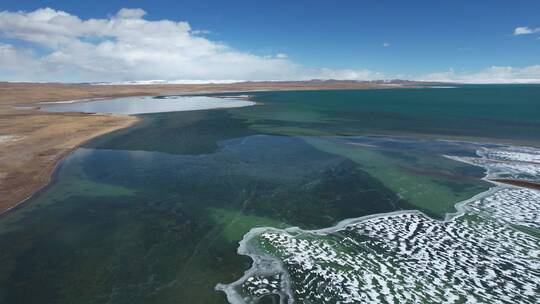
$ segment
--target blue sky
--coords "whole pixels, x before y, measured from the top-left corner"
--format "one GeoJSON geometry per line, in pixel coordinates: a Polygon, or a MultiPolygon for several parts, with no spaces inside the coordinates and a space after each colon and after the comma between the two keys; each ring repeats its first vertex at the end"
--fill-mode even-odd
{"type": "MultiPolygon", "coordinates": [[[[372,76],[418,78],[431,73],[447,73],[452,68],[452,75],[466,75],[480,73],[491,67],[502,67],[520,69],[540,65],[540,32],[526,35],[514,35],[514,30],[518,27],[540,28],[540,1],[265,1],[94,1],[21,1],[3,0],[0,4],[0,11],[16,12],[21,10],[29,12],[46,7],[66,12],[83,20],[92,18],[105,19],[114,17],[120,8],[141,8],[147,13],[143,18],[151,21],[168,20],[188,22],[192,30],[210,32],[196,35],[217,43],[223,43],[236,51],[256,55],[262,58],[286,54],[287,60],[297,65],[311,69],[356,70],[374,72],[372,76]]],[[[19,48],[30,48],[39,54],[50,51],[48,46],[38,45],[34,42],[3,34],[0,42],[19,48]]],[[[536,69],[524,76],[515,76],[523,78],[536,78],[536,69]]]]}

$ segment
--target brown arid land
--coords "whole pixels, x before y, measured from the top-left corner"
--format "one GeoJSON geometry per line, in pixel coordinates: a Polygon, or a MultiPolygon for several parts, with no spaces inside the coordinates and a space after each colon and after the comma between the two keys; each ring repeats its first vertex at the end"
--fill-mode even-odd
{"type": "Polygon", "coordinates": [[[103,115],[79,113],[47,113],[39,111],[39,103],[95,98],[107,98],[131,96],[178,94],[288,90],[353,89],[372,89],[418,85],[411,82],[396,82],[392,84],[377,82],[329,81],[308,81],[306,82],[250,82],[227,84],[209,84],[187,85],[174,84],[126,85],[55,84],[17,83],[0,83],[0,214],[9,210],[21,203],[49,183],[52,173],[59,162],[74,149],[88,140],[112,131],[131,126],[138,121],[137,117],[117,115],[103,115]]]}
{"type": "Polygon", "coordinates": [[[528,188],[533,189],[540,190],[540,184],[535,182],[523,180],[511,179],[491,179],[496,182],[503,183],[520,187],[528,188]]]}

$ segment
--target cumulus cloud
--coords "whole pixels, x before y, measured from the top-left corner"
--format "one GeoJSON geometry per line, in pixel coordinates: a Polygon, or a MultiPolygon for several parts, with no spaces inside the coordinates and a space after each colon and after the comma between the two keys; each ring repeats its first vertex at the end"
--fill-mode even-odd
{"type": "MultiPolygon", "coordinates": [[[[311,68],[296,63],[283,53],[262,56],[235,49],[224,43],[207,38],[208,30],[193,30],[188,22],[168,20],[147,20],[145,10],[134,8],[123,8],[114,15],[97,19],[83,19],[69,13],[49,8],[43,8],[28,12],[0,11],[0,81],[53,81],[76,82],[103,82],[153,80],[170,80],[195,83],[211,80],[218,82],[228,82],[234,80],[299,80],[322,79],[373,80],[393,77],[365,69],[345,69],[311,68]]],[[[457,73],[451,70],[422,76],[423,80],[470,82],[540,82],[540,65],[521,68],[509,67],[492,67],[476,73],[457,73]]],[[[540,28],[517,27],[513,34],[522,35],[540,32],[540,28]]],[[[391,43],[383,43],[383,47],[389,47],[391,43]]]]}
{"type": "Polygon", "coordinates": [[[0,43],[0,80],[59,81],[75,82],[161,79],[170,80],[192,79],[205,80],[209,79],[220,80],[279,80],[325,78],[368,80],[382,76],[367,70],[338,70],[307,68],[289,60],[285,53],[272,56],[261,56],[237,50],[221,42],[213,41],[200,36],[201,31],[192,30],[188,22],[164,20],[151,21],[144,18],[147,13],[141,9],[121,9],[116,15],[100,19],[82,19],[69,13],[49,8],[44,8],[29,12],[16,12],[4,11],[0,12],[0,37],[23,43],[0,43]]]}
{"type": "Polygon", "coordinates": [[[120,18],[131,19],[129,18],[137,19],[141,18],[146,15],[146,12],[144,10],[137,8],[135,9],[123,8],[118,11],[117,16],[120,18]]]}
{"type": "Polygon", "coordinates": [[[525,35],[529,34],[538,33],[540,32],[540,28],[519,27],[518,27],[516,27],[513,34],[516,35],[525,35]]]}
{"type": "Polygon", "coordinates": [[[32,50],[21,48],[6,44],[0,42],[0,81],[27,81],[34,78],[35,75],[40,75],[46,72],[44,69],[47,63],[42,63],[37,61],[35,54],[32,50]]]}
{"type": "Polygon", "coordinates": [[[460,73],[456,72],[452,69],[442,72],[428,74],[420,77],[419,80],[426,81],[447,82],[470,83],[540,83],[540,65],[533,65],[525,67],[518,68],[507,66],[493,66],[479,72],[467,73],[464,72],[460,73]]]}

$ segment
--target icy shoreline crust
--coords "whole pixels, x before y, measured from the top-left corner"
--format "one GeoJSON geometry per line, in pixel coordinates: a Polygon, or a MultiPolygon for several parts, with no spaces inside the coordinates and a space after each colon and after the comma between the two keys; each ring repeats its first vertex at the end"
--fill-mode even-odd
{"type": "MultiPolygon", "coordinates": [[[[540,227],[540,191],[499,184],[494,188],[456,205],[457,213],[448,215],[445,221],[434,220],[418,211],[396,212],[346,220],[333,227],[314,231],[306,231],[296,228],[282,230],[271,228],[255,228],[245,235],[238,250],[239,254],[249,255],[255,262],[240,280],[227,285],[220,284],[215,288],[225,292],[230,303],[255,303],[265,294],[279,294],[282,303],[315,303],[409,303],[426,302],[449,303],[459,302],[472,303],[537,303],[537,296],[540,292],[540,240],[537,233],[533,235],[515,229],[513,225],[525,226],[537,232],[540,227]]],[[[540,177],[540,150],[512,146],[480,149],[477,157],[450,157],[450,158],[487,168],[487,178],[507,178],[538,181],[540,177]]]]}
{"type": "MultiPolygon", "coordinates": [[[[540,191],[495,183],[499,186],[484,194],[482,198],[461,203],[457,207],[463,211],[479,213],[492,218],[511,224],[523,226],[540,230],[540,191]]],[[[455,160],[484,167],[487,171],[486,180],[502,178],[535,182],[540,182],[540,151],[532,148],[520,147],[505,147],[503,148],[485,148],[478,151],[479,158],[465,157],[449,157],[455,160]]]]}
{"type": "Polygon", "coordinates": [[[446,156],[449,158],[485,168],[487,172],[486,178],[490,179],[503,178],[517,179],[536,182],[540,182],[540,151],[536,149],[523,147],[504,147],[502,148],[486,148],[480,149],[477,153],[479,157],[464,157],[446,156]]]}
{"type": "Polygon", "coordinates": [[[520,188],[504,188],[495,192],[494,194],[473,202],[465,206],[467,211],[479,213],[513,224],[533,228],[540,230],[540,191],[520,188]]]}

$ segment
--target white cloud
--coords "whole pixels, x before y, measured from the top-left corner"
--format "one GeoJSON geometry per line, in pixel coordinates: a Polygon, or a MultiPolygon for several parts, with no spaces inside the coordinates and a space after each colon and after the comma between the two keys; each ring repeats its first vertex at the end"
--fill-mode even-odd
{"type": "Polygon", "coordinates": [[[120,18],[131,19],[137,19],[141,18],[146,15],[146,12],[144,10],[136,8],[137,9],[121,8],[117,14],[117,16],[120,18]]]}
{"type": "Polygon", "coordinates": [[[520,27],[515,28],[513,35],[524,35],[536,33],[540,32],[540,28],[539,28],[520,27]]]}
{"type": "Polygon", "coordinates": [[[428,81],[447,82],[470,83],[540,83],[540,65],[534,65],[520,68],[505,66],[493,66],[479,72],[467,73],[458,73],[451,69],[445,72],[433,73],[419,77],[419,80],[428,81]]]}
{"type": "Polygon", "coordinates": [[[0,45],[0,80],[55,81],[77,82],[86,81],[110,81],[155,79],[242,80],[278,80],[324,78],[367,80],[382,76],[367,70],[339,70],[308,68],[295,63],[287,58],[286,54],[278,54],[266,57],[236,50],[223,43],[210,40],[199,36],[202,31],[193,31],[188,22],[165,20],[152,21],[144,19],[146,12],[141,9],[122,9],[115,15],[107,18],[82,20],[77,16],[49,8],[44,8],[29,12],[0,11],[0,37],[23,42],[33,46],[24,48],[5,43],[0,45]]]}
{"type": "MultiPolygon", "coordinates": [[[[209,31],[192,29],[189,23],[180,21],[162,20],[153,21],[145,19],[146,13],[143,9],[121,9],[116,15],[99,19],[83,19],[65,12],[47,8],[28,12],[0,11],[0,40],[0,64],[0,81],[54,81],[77,82],[93,81],[98,82],[131,81],[158,79],[180,82],[196,82],[212,80],[218,82],[237,80],[293,80],[326,79],[370,80],[394,77],[364,69],[340,69],[312,68],[300,65],[288,58],[287,54],[279,53],[267,56],[261,56],[237,50],[222,42],[211,40],[204,36],[209,31]]],[[[423,75],[423,80],[470,82],[540,82],[540,65],[521,68],[509,67],[492,67],[476,73],[457,73],[453,71],[423,75]]],[[[516,36],[540,32],[540,28],[519,27],[515,29],[516,36]]],[[[384,43],[382,47],[389,47],[391,43],[384,43]]]]}
{"type": "Polygon", "coordinates": [[[212,32],[208,30],[193,30],[190,32],[194,35],[207,35],[212,34],[212,32]]]}
{"type": "Polygon", "coordinates": [[[392,45],[390,43],[386,42],[381,45],[384,47],[389,47],[392,45]]]}

